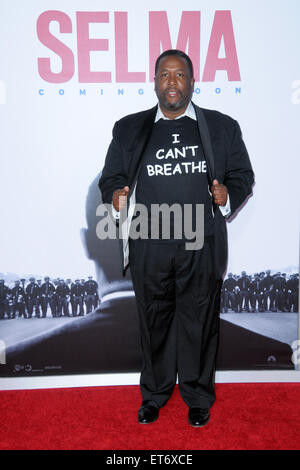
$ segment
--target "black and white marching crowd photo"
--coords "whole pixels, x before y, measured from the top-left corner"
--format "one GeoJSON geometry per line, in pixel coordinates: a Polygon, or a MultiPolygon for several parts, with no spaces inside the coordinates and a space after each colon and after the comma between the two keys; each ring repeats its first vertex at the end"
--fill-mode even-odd
{"type": "Polygon", "coordinates": [[[56,278],[51,280],[49,276],[45,276],[43,280],[32,277],[28,279],[23,278],[7,283],[4,279],[0,279],[0,319],[14,319],[20,317],[26,318],[24,319],[54,317],[70,317],[83,316],[89,314],[97,308],[99,304],[98,285],[91,275],[86,279],[74,279],[76,280],[56,278]]]}
{"type": "Polygon", "coordinates": [[[266,271],[249,275],[243,270],[240,275],[229,273],[227,277],[223,282],[221,298],[221,312],[226,313],[230,311],[239,313],[244,312],[254,313],[261,312],[298,312],[299,292],[299,273],[293,273],[288,275],[284,272],[275,272],[271,275],[271,269],[266,271]]]}
{"type": "MultiPolygon", "coordinates": [[[[62,317],[74,317],[86,315],[97,309],[100,303],[98,284],[91,275],[86,279],[63,279],[59,278],[51,279],[46,275],[43,280],[32,277],[27,279],[23,278],[8,282],[0,278],[0,320],[22,317],[26,319],[51,317],[55,318],[62,317]]],[[[298,312],[299,292],[299,273],[287,274],[283,272],[272,272],[268,270],[259,273],[247,274],[244,270],[239,274],[228,273],[222,288],[220,313],[232,312],[241,313],[246,312],[250,313],[271,312],[298,312]]]]}

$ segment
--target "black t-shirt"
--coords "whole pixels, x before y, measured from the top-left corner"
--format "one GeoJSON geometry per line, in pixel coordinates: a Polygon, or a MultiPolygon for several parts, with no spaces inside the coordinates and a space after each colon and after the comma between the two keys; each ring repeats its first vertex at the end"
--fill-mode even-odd
{"type": "MultiPolygon", "coordinates": [[[[190,205],[193,231],[200,219],[196,217],[196,204],[204,204],[204,236],[212,235],[213,228],[212,200],[208,190],[207,166],[200,138],[197,121],[185,116],[175,120],[166,120],[160,119],[154,126],[152,134],[144,153],[136,190],[136,202],[147,207],[148,211],[149,231],[150,235],[150,223],[151,205],[160,205],[165,203],[169,206],[176,204],[181,207],[182,219],[171,217],[171,228],[170,239],[174,238],[174,225],[181,223],[182,237],[184,240],[184,204],[190,205]]],[[[158,238],[163,238],[161,232],[158,238]]],[[[160,231],[162,223],[160,219],[160,231]]],[[[180,211],[175,212],[178,216],[180,211]]]]}

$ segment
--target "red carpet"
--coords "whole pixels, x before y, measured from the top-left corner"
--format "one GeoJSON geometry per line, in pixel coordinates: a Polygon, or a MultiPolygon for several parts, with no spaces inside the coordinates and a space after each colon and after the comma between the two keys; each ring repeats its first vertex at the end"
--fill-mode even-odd
{"type": "Polygon", "coordinates": [[[161,410],[159,420],[149,425],[141,425],[137,423],[137,409],[140,403],[140,395],[139,388],[135,386],[83,388],[22,391],[0,391],[0,418],[1,424],[0,449],[39,450],[105,449],[110,450],[192,450],[196,449],[251,450],[295,450],[300,448],[300,384],[272,384],[217,384],[216,389],[217,399],[211,411],[211,421],[206,427],[198,429],[191,428],[187,422],[187,408],[180,396],[177,388],[167,405],[161,410]]]}

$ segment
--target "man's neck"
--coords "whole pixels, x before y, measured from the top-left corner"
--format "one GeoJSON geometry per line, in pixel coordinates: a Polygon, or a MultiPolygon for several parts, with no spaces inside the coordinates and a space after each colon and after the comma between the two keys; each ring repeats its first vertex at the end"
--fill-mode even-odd
{"type": "Polygon", "coordinates": [[[190,101],[186,108],[177,113],[171,117],[168,117],[168,116],[162,108],[158,104],[158,109],[156,117],[156,122],[161,118],[174,120],[180,118],[180,117],[185,115],[191,118],[192,119],[196,120],[196,116],[194,108],[192,102],[190,101]]]}
{"type": "Polygon", "coordinates": [[[189,102],[185,107],[180,109],[181,110],[174,110],[174,111],[164,108],[160,106],[160,108],[165,117],[169,119],[175,119],[185,113],[189,105],[189,102]]]}

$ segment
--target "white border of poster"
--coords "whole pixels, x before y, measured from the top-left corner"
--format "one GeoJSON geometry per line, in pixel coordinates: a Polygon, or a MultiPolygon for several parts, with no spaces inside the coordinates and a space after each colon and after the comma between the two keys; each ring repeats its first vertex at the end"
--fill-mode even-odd
{"type": "MultiPolygon", "coordinates": [[[[291,184],[300,171],[299,146],[300,74],[298,57],[300,4],[298,0],[244,0],[205,0],[200,4],[195,0],[186,0],[184,7],[177,6],[169,0],[135,1],[110,0],[109,4],[101,5],[95,0],[27,0],[2,0],[0,7],[0,43],[10,45],[0,49],[0,62],[6,66],[0,71],[0,126],[1,132],[0,215],[5,230],[0,230],[0,276],[13,283],[16,276],[28,278],[34,275],[76,279],[93,275],[98,279],[97,261],[90,255],[83,239],[88,229],[85,211],[88,188],[102,169],[114,122],[125,115],[155,106],[156,102],[153,86],[153,64],[158,53],[169,46],[186,48],[194,62],[196,81],[193,99],[197,105],[229,114],[240,123],[256,177],[253,195],[236,219],[228,224],[229,240],[229,262],[227,271],[239,275],[244,269],[251,275],[270,269],[272,274],[285,272],[288,277],[299,271],[299,229],[300,197],[298,184],[291,184]]],[[[139,373],[94,374],[72,373],[68,375],[0,377],[0,389],[37,388],[138,384],[139,373]]],[[[300,372],[296,370],[221,370],[216,373],[216,382],[300,382],[300,372]]],[[[272,339],[280,341],[284,338],[293,351],[293,364],[299,368],[299,340],[300,322],[298,313],[297,326],[293,317],[293,330],[286,331],[281,317],[272,339]]],[[[238,316],[229,320],[241,327],[246,325],[238,316]]],[[[3,357],[1,329],[0,325],[0,365],[3,357]]],[[[262,326],[252,329],[262,335],[262,326]]],[[[19,330],[15,337],[24,340],[19,330]]],[[[40,326],[35,336],[43,334],[40,326]]],[[[270,316],[263,325],[269,326],[270,316]]]]}
{"type": "MultiPolygon", "coordinates": [[[[139,374],[116,374],[100,375],[95,374],[91,375],[62,376],[46,377],[34,377],[12,378],[0,378],[0,390],[42,389],[55,388],[69,388],[92,387],[104,386],[135,385],[139,385],[139,374]]],[[[282,383],[296,383],[300,382],[300,371],[223,371],[221,372],[216,372],[216,383],[270,383],[275,382],[282,383]]]]}

